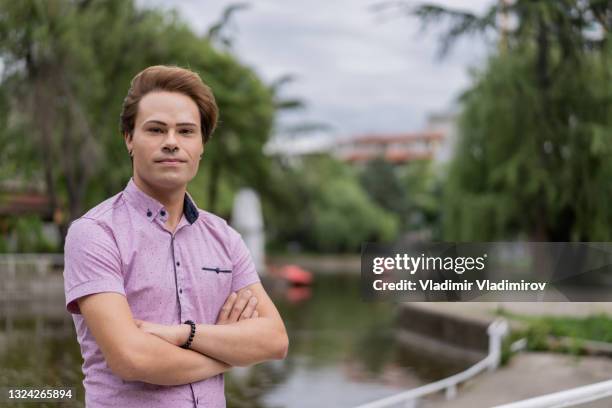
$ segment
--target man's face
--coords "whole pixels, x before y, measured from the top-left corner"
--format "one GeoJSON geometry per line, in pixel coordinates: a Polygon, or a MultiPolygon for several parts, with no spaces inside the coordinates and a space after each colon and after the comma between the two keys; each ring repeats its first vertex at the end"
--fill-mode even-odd
{"type": "Polygon", "coordinates": [[[201,129],[200,116],[196,103],[188,96],[178,92],[155,91],[147,94],[140,100],[138,112],[135,119],[134,131],[131,140],[126,135],[126,145],[133,154],[133,162],[134,178],[139,179],[153,189],[172,190],[185,186],[196,174],[198,170],[200,157],[204,150],[201,129]]]}

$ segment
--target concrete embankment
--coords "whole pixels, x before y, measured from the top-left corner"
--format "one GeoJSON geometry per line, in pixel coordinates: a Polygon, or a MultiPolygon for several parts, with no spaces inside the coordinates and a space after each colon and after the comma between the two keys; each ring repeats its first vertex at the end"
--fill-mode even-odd
{"type": "Polygon", "coordinates": [[[458,365],[471,365],[487,356],[488,346],[487,328],[494,318],[477,318],[473,316],[448,313],[441,311],[427,303],[405,303],[399,305],[397,319],[397,339],[402,346],[416,350],[420,353],[443,359],[458,365]]]}
{"type": "MultiPolygon", "coordinates": [[[[414,348],[425,353],[439,355],[452,361],[475,362],[486,355],[488,345],[487,326],[496,319],[496,312],[502,309],[510,313],[533,316],[562,316],[583,317],[602,313],[612,315],[612,303],[554,303],[520,302],[422,303],[406,303],[399,305],[398,322],[398,339],[407,347],[414,348]]],[[[493,372],[484,372],[458,387],[458,397],[447,402],[441,393],[427,397],[419,406],[423,408],[485,408],[612,379],[612,359],[604,357],[576,357],[562,354],[525,352],[513,356],[508,364],[493,372]]],[[[612,397],[579,406],[583,408],[612,408],[612,397]]],[[[522,328],[522,323],[509,320],[511,329],[522,328]]]]}
{"type": "MultiPolygon", "coordinates": [[[[514,356],[507,365],[492,373],[485,373],[469,381],[459,388],[457,398],[448,401],[440,394],[430,397],[421,404],[420,408],[487,408],[498,405],[522,400],[612,379],[612,359],[597,357],[578,357],[549,353],[537,353],[527,352],[514,356]]],[[[612,408],[612,398],[606,398],[601,400],[579,405],[580,408],[612,408]]]]}

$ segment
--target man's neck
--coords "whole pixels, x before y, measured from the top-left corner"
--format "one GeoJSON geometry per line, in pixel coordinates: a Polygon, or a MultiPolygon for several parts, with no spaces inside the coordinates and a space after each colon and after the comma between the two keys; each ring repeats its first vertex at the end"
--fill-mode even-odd
{"type": "Polygon", "coordinates": [[[186,186],[176,190],[162,190],[153,188],[143,180],[135,175],[134,176],[134,182],[139,189],[146,194],[160,202],[165,208],[168,213],[168,219],[165,225],[173,233],[183,214],[184,198],[185,198],[186,186]]]}

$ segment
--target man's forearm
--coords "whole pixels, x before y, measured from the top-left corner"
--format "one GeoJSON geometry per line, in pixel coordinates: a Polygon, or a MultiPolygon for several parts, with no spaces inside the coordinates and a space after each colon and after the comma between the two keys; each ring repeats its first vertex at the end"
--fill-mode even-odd
{"type": "Polygon", "coordinates": [[[262,317],[253,319],[242,320],[235,323],[223,325],[211,325],[201,324],[197,325],[196,334],[191,345],[191,349],[203,354],[222,361],[233,366],[245,366],[273,359],[281,359],[286,356],[288,345],[288,338],[283,326],[273,319],[262,317]]]}
{"type": "Polygon", "coordinates": [[[171,344],[151,334],[141,332],[131,344],[130,350],[131,356],[126,357],[132,362],[133,371],[131,379],[159,385],[177,385],[186,384],[203,380],[227,371],[232,366],[192,350],[186,350],[171,344]]]}

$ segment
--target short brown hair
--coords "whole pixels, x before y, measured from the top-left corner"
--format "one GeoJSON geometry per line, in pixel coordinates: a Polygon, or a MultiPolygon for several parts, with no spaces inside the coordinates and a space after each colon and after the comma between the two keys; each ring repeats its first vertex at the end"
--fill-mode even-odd
{"type": "Polygon", "coordinates": [[[132,80],[127,95],[124,100],[120,117],[121,134],[127,133],[132,137],[140,100],[149,92],[156,91],[178,92],[189,96],[196,104],[200,114],[202,135],[204,144],[209,140],[217,124],[218,110],[212,91],[202,80],[198,74],[190,70],[175,66],[156,65],[146,68],[135,76],[132,80]]]}

